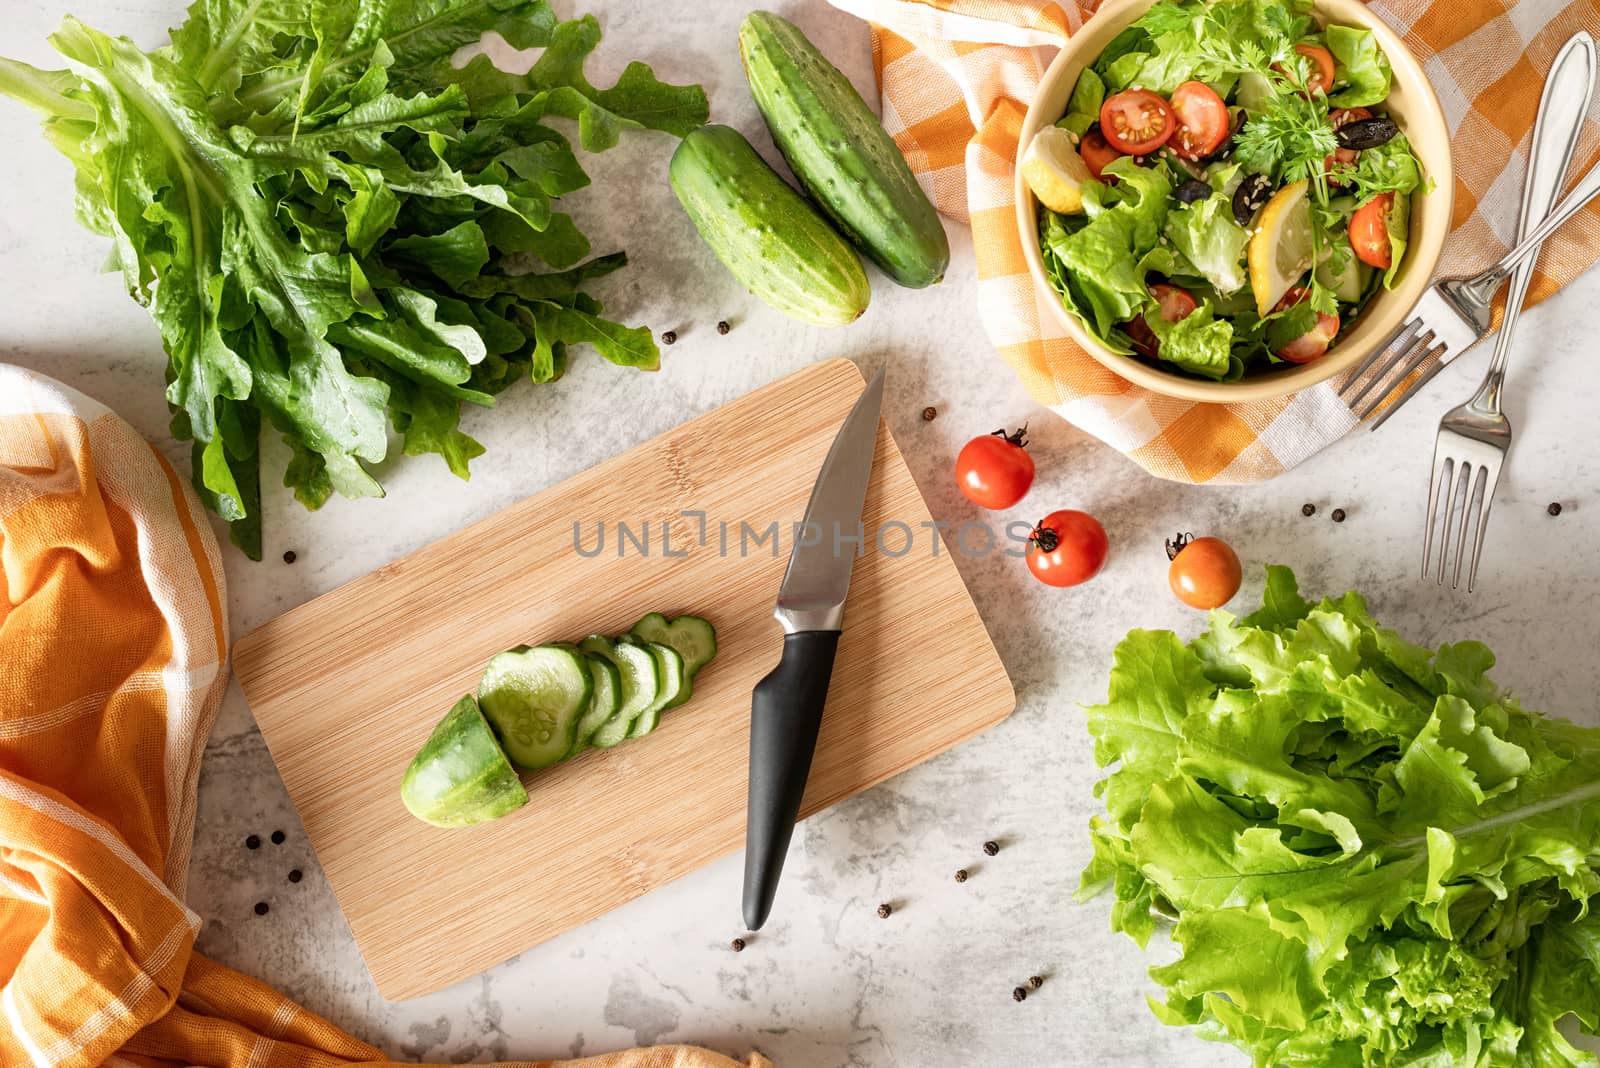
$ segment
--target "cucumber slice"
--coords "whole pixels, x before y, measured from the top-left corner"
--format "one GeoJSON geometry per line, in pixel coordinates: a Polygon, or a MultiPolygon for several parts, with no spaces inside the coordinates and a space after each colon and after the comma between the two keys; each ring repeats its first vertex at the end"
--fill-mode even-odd
{"type": "Polygon", "coordinates": [[[661,687],[656,700],[642,712],[628,733],[629,738],[641,737],[655,730],[661,711],[674,705],[685,688],[688,678],[683,658],[676,650],[665,644],[650,642],[643,647],[655,659],[658,669],[661,687]]]}
{"type": "Polygon", "coordinates": [[[597,730],[617,713],[620,707],[622,683],[619,670],[610,660],[598,655],[584,652],[582,656],[593,678],[594,688],[588,708],[580,719],[577,727],[572,755],[586,749],[597,730]]]}
{"type": "Polygon", "coordinates": [[[492,820],[519,808],[529,800],[527,793],[471,694],[464,696],[438,724],[405,772],[400,791],[403,804],[419,819],[439,827],[461,827],[492,820]]]}
{"type": "Polygon", "coordinates": [[[579,720],[588,708],[593,691],[593,678],[578,652],[555,645],[511,650],[493,657],[486,666],[477,695],[484,714],[495,729],[510,760],[521,768],[536,769],[556,763],[571,753],[579,720]]]}
{"type": "Polygon", "coordinates": [[[629,633],[647,642],[656,642],[670,646],[683,658],[687,672],[692,676],[715,657],[716,647],[715,631],[711,624],[702,618],[690,615],[680,616],[670,622],[661,613],[650,613],[636,623],[629,633]]]}
{"type": "Polygon", "coordinates": [[[633,724],[648,707],[656,702],[661,686],[656,658],[645,648],[628,644],[618,644],[601,635],[590,635],[579,644],[581,651],[606,659],[618,669],[620,681],[620,702],[617,711],[594,732],[588,744],[598,748],[610,748],[628,737],[633,724]]]}

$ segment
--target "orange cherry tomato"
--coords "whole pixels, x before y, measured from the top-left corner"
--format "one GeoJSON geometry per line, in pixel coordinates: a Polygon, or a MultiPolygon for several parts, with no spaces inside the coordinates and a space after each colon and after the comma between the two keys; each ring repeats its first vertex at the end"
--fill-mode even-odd
{"type": "MultiPolygon", "coordinates": [[[[1314,93],[1319,92],[1326,94],[1332,87],[1335,75],[1335,61],[1330,51],[1323,47],[1310,44],[1296,44],[1295,52],[1306,58],[1311,68],[1306,86],[1307,91],[1314,93]]],[[[1274,64],[1274,69],[1283,72],[1283,66],[1274,64]]]]}
{"type": "Polygon", "coordinates": [[[1052,586],[1067,587],[1083,583],[1099,572],[1106,561],[1109,546],[1106,534],[1100,523],[1088,514],[1073,510],[1060,510],[1049,514],[1037,524],[1029,539],[1026,561],[1030,570],[1039,581],[1052,586]]]}
{"type": "Polygon", "coordinates": [[[1009,435],[1001,431],[971,439],[961,450],[956,461],[957,482],[962,493],[975,503],[987,509],[1005,509],[1017,504],[1027,492],[1035,476],[1035,464],[1026,449],[1026,426],[1009,435]]]}
{"type": "Polygon", "coordinates": [[[1363,262],[1375,268],[1387,270],[1392,264],[1393,255],[1392,244],[1389,237],[1387,218],[1393,204],[1394,196],[1393,192],[1386,192],[1373,198],[1358,208],[1352,217],[1349,226],[1349,240],[1358,258],[1363,262]]]}
{"type": "Polygon", "coordinates": [[[1091,174],[1096,180],[1103,180],[1103,169],[1117,159],[1122,158],[1123,154],[1111,147],[1097,128],[1088,132],[1080,141],[1079,152],[1091,174]]]}
{"type": "Polygon", "coordinates": [[[1226,105],[1220,96],[1202,81],[1189,81],[1179,85],[1172,94],[1171,105],[1178,125],[1169,143],[1178,156],[1192,161],[1202,159],[1218,149],[1229,133],[1231,119],[1226,105]]]}
{"type": "MultiPolygon", "coordinates": [[[[1198,304],[1193,295],[1181,287],[1163,283],[1150,286],[1150,292],[1157,301],[1159,314],[1167,322],[1179,322],[1197,309],[1198,304]]],[[[1156,358],[1159,348],[1159,340],[1141,312],[1123,326],[1132,338],[1135,350],[1150,358],[1156,358]]]]}
{"type": "MultiPolygon", "coordinates": [[[[1338,316],[1319,312],[1317,322],[1313,328],[1276,350],[1276,355],[1289,362],[1300,364],[1310,363],[1324,355],[1339,331],[1340,321],[1338,316]]],[[[1309,291],[1304,287],[1295,286],[1288,291],[1273,310],[1282,311],[1299,304],[1310,297],[1309,291]]]]}
{"type": "Polygon", "coordinates": [[[1100,113],[1100,130],[1109,145],[1124,154],[1143,155],[1153,152],[1169,139],[1176,125],[1176,119],[1172,107],[1159,95],[1149,90],[1131,89],[1114,94],[1103,103],[1100,113]]]}
{"type": "Polygon", "coordinates": [[[1236,553],[1226,542],[1214,537],[1195,538],[1185,534],[1166,543],[1170,561],[1169,586],[1178,599],[1188,606],[1203,610],[1218,608],[1225,604],[1237,593],[1242,581],[1242,568],[1236,553]]]}

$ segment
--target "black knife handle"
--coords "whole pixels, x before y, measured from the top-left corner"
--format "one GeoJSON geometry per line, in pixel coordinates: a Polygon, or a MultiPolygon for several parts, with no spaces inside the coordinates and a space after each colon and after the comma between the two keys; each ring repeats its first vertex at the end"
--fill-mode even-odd
{"type": "Polygon", "coordinates": [[[759,930],[768,917],[799,811],[818,736],[840,631],[816,631],[786,634],[780,664],[753,689],[743,913],[748,930],[759,930]]]}

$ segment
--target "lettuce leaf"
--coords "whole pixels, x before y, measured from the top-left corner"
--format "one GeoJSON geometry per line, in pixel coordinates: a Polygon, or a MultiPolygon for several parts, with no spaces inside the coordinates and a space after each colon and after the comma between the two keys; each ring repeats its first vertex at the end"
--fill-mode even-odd
{"type": "Polygon", "coordinates": [[[1389,95],[1391,80],[1391,66],[1371,31],[1331,23],[1325,31],[1326,43],[1336,62],[1335,83],[1346,86],[1329,95],[1329,104],[1335,107],[1350,108],[1369,106],[1382,102],[1389,95]]]}
{"type": "Polygon", "coordinates": [[[1259,1065],[1591,1066],[1600,1060],[1572,1046],[1570,1033],[1600,1031],[1600,731],[1525,710],[1488,677],[1494,656],[1477,642],[1422,650],[1378,625],[1357,593],[1310,603],[1285,568],[1272,567],[1262,608],[1242,620],[1216,610],[1206,633],[1187,644],[1168,632],[1134,631],[1117,648],[1107,702],[1087,710],[1106,814],[1090,822],[1094,857],[1084,874],[1081,895],[1114,894],[1113,926],[1145,945],[1155,926],[1152,910],[1177,917],[1171,934],[1182,955],[1150,972],[1167,996],[1152,1006],[1159,1019],[1238,1046],[1259,1065]]]}
{"type": "Polygon", "coordinates": [[[581,285],[624,264],[620,253],[583,264],[590,245],[557,199],[589,183],[569,139],[548,121],[572,121],[584,149],[605,150],[630,128],[684,134],[707,119],[703,90],[659,82],[645,64],[631,63],[611,88],[595,88],[584,69],[601,36],[592,15],[561,21],[546,0],[196,0],[166,46],[147,52],[68,17],[51,40],[71,69],[51,72],[0,58],[0,92],[42,112],[47,136],[76,165],[80,219],[109,238],[128,293],[148,308],[168,350],[167,391],[176,436],[194,441],[192,476],[206,504],[231,523],[234,540],[253,558],[261,557],[259,435],[270,428],[284,436],[291,454],[283,480],[306,507],[317,508],[333,493],[359,498],[383,493],[370,469],[388,456],[390,425],[401,433],[406,454],[435,453],[463,479],[482,447],[458,429],[461,401],[487,406],[519,377],[548,382],[564,371],[571,346],[587,345],[618,365],[654,370],[660,358],[649,330],[612,322],[581,285]],[[542,55],[525,75],[505,75],[481,56],[457,70],[454,55],[490,31],[542,55]],[[512,253],[532,255],[556,270],[525,282],[504,274],[498,262],[512,253]]]}

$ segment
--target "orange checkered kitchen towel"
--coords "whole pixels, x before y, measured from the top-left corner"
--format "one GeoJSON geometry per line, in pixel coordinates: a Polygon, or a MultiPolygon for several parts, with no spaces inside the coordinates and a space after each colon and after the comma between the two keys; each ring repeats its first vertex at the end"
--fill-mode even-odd
{"type": "MultiPolygon", "coordinates": [[[[831,0],[837,6],[872,23],[873,55],[882,92],[884,122],[942,213],[972,225],[977,254],[980,311],[987,333],[1036,399],[1161,477],[1180,481],[1234,483],[1267,480],[1347,434],[1356,421],[1328,383],[1285,398],[1229,406],[1196,404],[1150,393],[1110,374],[1060,331],[1027,273],[1015,225],[1013,175],[1022,120],[1044,70],[1062,42],[1092,16],[1097,0],[1076,4],[1035,0],[831,0]]],[[[1437,90],[1457,147],[1454,227],[1439,268],[1442,274],[1471,273],[1497,258],[1514,242],[1528,143],[1544,75],[1560,45],[1580,28],[1600,35],[1600,0],[1377,0],[1372,8],[1401,35],[1437,90]]],[[[1546,242],[1528,301],[1541,301],[1600,258],[1600,205],[1593,205],[1546,242]]],[[[1574,159],[1574,175],[1600,156],[1600,124],[1592,113],[1574,159]]]]}
{"type": "MultiPolygon", "coordinates": [[[[198,764],[224,688],[227,627],[223,574],[213,536],[195,495],[169,463],[113,412],[72,390],[25,370],[0,366],[0,728],[0,1068],[118,1068],[193,1065],[211,1068],[327,1068],[388,1061],[380,1050],[348,1036],[267,987],[192,952],[200,920],[182,901],[192,836],[198,764]]],[[[740,1068],[725,1056],[686,1047],[660,1047],[570,1062],[565,1068],[740,1068]]]]}

